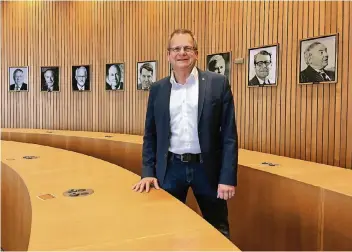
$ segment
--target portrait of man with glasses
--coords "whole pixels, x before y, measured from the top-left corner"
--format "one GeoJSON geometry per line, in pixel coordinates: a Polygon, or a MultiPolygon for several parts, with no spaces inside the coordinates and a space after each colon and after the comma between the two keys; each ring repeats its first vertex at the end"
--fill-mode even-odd
{"type": "Polygon", "coordinates": [[[90,91],[90,69],[89,71],[90,66],[88,65],[84,65],[80,66],[73,66],[72,69],[72,90],[75,91],[90,91]]]}
{"type": "Polygon", "coordinates": [[[277,51],[278,45],[273,46],[257,48],[249,50],[249,67],[248,86],[273,86],[277,85],[277,51]]]}

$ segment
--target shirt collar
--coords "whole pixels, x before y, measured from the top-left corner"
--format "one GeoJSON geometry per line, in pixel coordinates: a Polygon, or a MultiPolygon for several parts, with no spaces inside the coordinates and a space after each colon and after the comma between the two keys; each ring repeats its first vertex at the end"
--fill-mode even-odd
{"type": "MultiPolygon", "coordinates": [[[[186,83],[190,83],[188,82],[192,80],[197,80],[198,76],[198,71],[196,67],[194,67],[189,76],[186,80],[186,83]]],[[[174,85],[181,85],[177,83],[174,75],[174,72],[172,71],[170,79],[171,84],[174,85]]]]}

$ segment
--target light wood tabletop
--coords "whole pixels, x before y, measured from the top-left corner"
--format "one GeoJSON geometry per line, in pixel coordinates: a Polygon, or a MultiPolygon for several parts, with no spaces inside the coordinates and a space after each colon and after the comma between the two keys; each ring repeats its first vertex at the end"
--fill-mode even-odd
{"type": "Polygon", "coordinates": [[[32,217],[28,250],[238,250],[238,248],[192,210],[162,190],[153,190],[149,193],[137,193],[131,190],[132,185],[139,180],[139,176],[127,170],[102,160],[85,155],[65,150],[40,145],[5,141],[1,141],[3,165],[15,171],[27,188],[30,199],[32,217]],[[69,189],[93,189],[94,193],[90,195],[81,197],[67,197],[62,194],[69,189]],[[52,194],[56,198],[44,200],[37,197],[44,194],[52,194]],[[25,160],[24,156],[34,156],[39,158],[25,160]]]}

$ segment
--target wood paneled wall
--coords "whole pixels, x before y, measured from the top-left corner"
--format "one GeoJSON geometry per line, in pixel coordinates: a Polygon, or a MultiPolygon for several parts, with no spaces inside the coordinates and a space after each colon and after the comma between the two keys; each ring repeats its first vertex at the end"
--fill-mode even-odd
{"type": "Polygon", "coordinates": [[[1,56],[1,127],[21,128],[36,128],[115,132],[131,134],[143,134],[144,122],[148,92],[136,90],[136,61],[158,60],[158,79],[167,75],[169,70],[166,55],[167,37],[176,28],[182,27],[193,30],[198,40],[200,55],[198,66],[204,69],[206,54],[231,51],[233,58],[247,58],[248,48],[271,44],[280,43],[278,87],[246,88],[247,64],[232,64],[231,84],[235,99],[237,123],[241,148],[275,154],[348,168],[352,168],[352,140],[348,141],[352,134],[352,51],[352,1],[262,1],[164,2],[108,2],[104,1],[80,2],[29,1],[25,2],[1,2],[1,56]],[[333,33],[339,33],[338,84],[302,85],[296,83],[299,39],[333,33]],[[105,92],[105,63],[125,62],[125,92],[105,92]],[[8,93],[8,66],[29,66],[30,91],[22,93],[8,93]],[[71,65],[91,64],[91,92],[75,93],[71,92],[71,65]],[[40,66],[60,66],[61,93],[40,92],[40,66]]]}

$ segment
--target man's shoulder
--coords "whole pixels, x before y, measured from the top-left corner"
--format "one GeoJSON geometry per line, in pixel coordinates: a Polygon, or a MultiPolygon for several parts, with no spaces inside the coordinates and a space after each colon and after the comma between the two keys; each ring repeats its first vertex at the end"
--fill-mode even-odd
{"type": "Polygon", "coordinates": [[[159,80],[155,82],[151,85],[151,88],[156,89],[157,89],[161,86],[162,86],[166,85],[170,83],[170,76],[166,76],[168,77],[164,77],[164,78],[159,80]]]}

